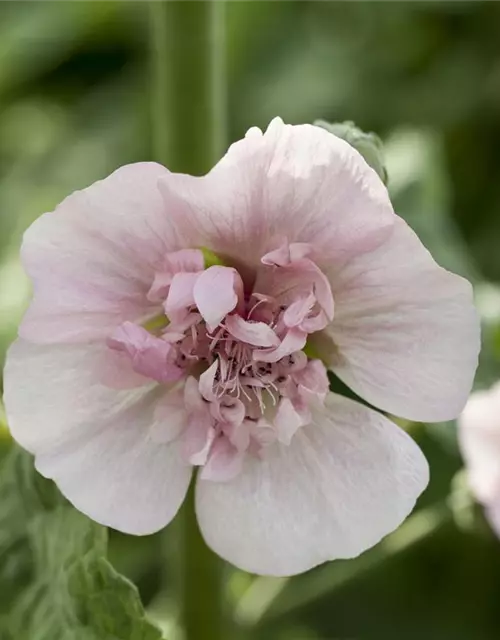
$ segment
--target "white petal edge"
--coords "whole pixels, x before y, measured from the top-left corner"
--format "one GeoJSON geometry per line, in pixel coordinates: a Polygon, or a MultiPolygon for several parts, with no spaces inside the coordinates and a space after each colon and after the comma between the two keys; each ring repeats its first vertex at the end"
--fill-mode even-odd
{"type": "Polygon", "coordinates": [[[480,347],[480,323],[473,301],[472,288],[469,282],[437,265],[411,228],[401,219],[394,215],[395,223],[390,238],[373,252],[361,253],[350,260],[343,269],[329,274],[336,307],[334,321],[324,330],[332,342],[322,341],[320,335],[313,339],[322,355],[336,374],[360,396],[378,408],[412,420],[439,422],[457,417],[467,400],[474,378],[480,347]]]}
{"type": "Polygon", "coordinates": [[[384,416],[353,401],[330,393],[322,411],[314,413],[313,424],[298,430],[289,446],[277,444],[271,446],[263,459],[247,457],[242,473],[230,482],[218,483],[198,479],[196,487],[196,512],[202,533],[208,545],[218,554],[241,569],[262,575],[285,576],[300,573],[329,560],[354,557],[376,544],[379,540],[399,526],[411,511],[417,498],[427,485],[429,474],[427,462],[419,448],[407,434],[384,416]]]}

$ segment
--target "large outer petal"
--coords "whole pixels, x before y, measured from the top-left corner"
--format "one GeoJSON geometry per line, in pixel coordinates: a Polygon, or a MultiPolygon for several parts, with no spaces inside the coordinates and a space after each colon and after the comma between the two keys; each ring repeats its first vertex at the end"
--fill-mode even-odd
{"type": "Polygon", "coordinates": [[[161,397],[159,388],[150,386],[134,390],[116,391],[96,384],[93,371],[99,348],[75,345],[34,345],[19,339],[9,350],[5,373],[5,389],[4,398],[9,426],[15,439],[35,455],[37,468],[44,476],[54,479],[65,496],[80,510],[98,522],[128,533],[143,535],[159,530],[173,518],[184,498],[191,476],[191,468],[182,460],[175,442],[161,445],[152,432],[158,430],[154,414],[156,406],[161,397]]]}
{"type": "Polygon", "coordinates": [[[178,232],[184,237],[190,237],[192,246],[204,245],[229,258],[238,266],[257,267],[263,255],[281,244],[282,238],[286,236],[289,242],[310,242],[314,249],[312,258],[322,266],[323,262],[340,265],[351,255],[377,246],[387,235],[394,217],[387,191],[374,171],[369,167],[360,154],[344,141],[318,127],[310,125],[286,126],[277,117],[263,135],[258,129],[251,129],[246,137],[232,145],[226,154],[207,176],[200,178],[166,176],[161,181],[162,191],[169,202],[178,201],[173,208],[178,232]]]}
{"type": "Polygon", "coordinates": [[[198,480],[196,495],[197,516],[205,540],[219,555],[247,571],[278,576],[298,573],[331,559],[353,557],[372,546],[399,525],[412,509],[416,499],[428,483],[428,466],[420,450],[407,434],[382,415],[348,399],[330,393],[324,409],[314,415],[313,424],[298,430],[289,446],[276,444],[270,447],[262,460],[248,456],[243,471],[233,481],[222,483],[198,480]]]}
{"type": "Polygon", "coordinates": [[[468,282],[438,266],[413,232],[402,219],[396,217],[391,237],[376,250],[354,256],[341,270],[329,272],[335,304],[335,316],[332,324],[325,331],[334,343],[320,342],[320,351],[336,374],[359,395],[374,405],[393,414],[420,421],[442,421],[456,417],[464,406],[472,385],[480,346],[480,328],[472,297],[472,288],[468,282]]]}
{"type": "Polygon", "coordinates": [[[21,336],[32,341],[44,343],[67,341],[78,342],[104,337],[125,320],[136,320],[153,307],[146,297],[154,278],[155,270],[162,262],[166,252],[179,244],[169,211],[170,207],[158,190],[158,179],[170,174],[163,166],[152,163],[140,163],[122,167],[105,179],[69,196],[53,212],[44,214],[26,231],[22,249],[23,264],[34,284],[34,298],[20,329],[21,336]]]}

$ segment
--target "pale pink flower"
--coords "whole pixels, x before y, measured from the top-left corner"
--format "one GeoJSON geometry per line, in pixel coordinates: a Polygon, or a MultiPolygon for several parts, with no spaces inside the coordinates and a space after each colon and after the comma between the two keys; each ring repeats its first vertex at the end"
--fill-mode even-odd
{"type": "Polygon", "coordinates": [[[468,481],[471,489],[476,498],[485,508],[486,515],[496,533],[500,536],[500,382],[498,382],[488,390],[474,392],[470,397],[458,421],[459,431],[459,441],[468,474],[468,481]]]}
{"type": "Polygon", "coordinates": [[[108,178],[70,196],[54,212],[43,215],[26,233],[21,256],[34,284],[34,298],[8,356],[5,378],[5,401],[13,436],[35,455],[38,471],[55,481],[76,507],[97,521],[128,533],[149,534],[167,525],[184,499],[194,466],[200,467],[196,482],[196,508],[199,525],[208,545],[233,564],[255,573],[285,575],[300,572],[329,559],[354,557],[401,524],[429,480],[427,462],[410,437],[381,413],[328,391],[327,366],[365,400],[385,411],[414,420],[445,420],[458,415],[469,393],[478,354],[478,326],[469,283],[437,266],[411,229],[393,211],[384,184],[351,146],[324,130],[310,125],[287,126],[276,118],[265,133],[252,128],[205,177],[179,176],[156,164],[143,163],[122,167],[108,178]]]}

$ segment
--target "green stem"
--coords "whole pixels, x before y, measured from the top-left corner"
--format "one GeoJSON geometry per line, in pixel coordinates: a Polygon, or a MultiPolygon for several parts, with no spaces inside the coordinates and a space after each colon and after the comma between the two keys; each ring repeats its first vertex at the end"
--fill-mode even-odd
{"type": "Polygon", "coordinates": [[[217,0],[169,0],[150,3],[152,54],[152,108],[153,154],[156,160],[174,171],[199,175],[207,172],[221,156],[226,147],[226,91],[224,27],[225,2],[217,0]]]}
{"type": "MultiPolygon", "coordinates": [[[[226,121],[224,17],[225,3],[219,0],[202,0],[196,1],[168,0],[150,2],[150,27],[152,51],[152,146],[154,159],[168,167],[172,171],[200,175],[206,173],[222,155],[226,147],[226,121]]],[[[182,587],[181,592],[181,618],[185,640],[219,640],[223,637],[222,626],[222,562],[206,546],[199,532],[194,511],[194,489],[192,485],[179,518],[182,530],[179,558],[182,587]]]]}
{"type": "Polygon", "coordinates": [[[183,523],[183,539],[182,612],[182,622],[185,640],[220,640],[224,637],[223,626],[223,608],[222,577],[223,563],[218,557],[206,547],[198,528],[194,507],[194,484],[193,482],[182,511],[183,523]]]}

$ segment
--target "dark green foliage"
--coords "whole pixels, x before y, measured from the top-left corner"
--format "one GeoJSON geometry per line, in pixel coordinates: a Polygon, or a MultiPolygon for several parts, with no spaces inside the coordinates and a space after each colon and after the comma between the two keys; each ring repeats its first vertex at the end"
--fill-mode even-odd
{"type": "Polygon", "coordinates": [[[0,583],[2,614],[0,621],[0,638],[7,640],[146,640],[160,640],[162,635],[146,618],[136,587],[128,580],[116,572],[107,559],[107,530],[78,512],[61,497],[53,483],[44,479],[34,470],[32,457],[13,445],[0,464],[0,583]]]}

